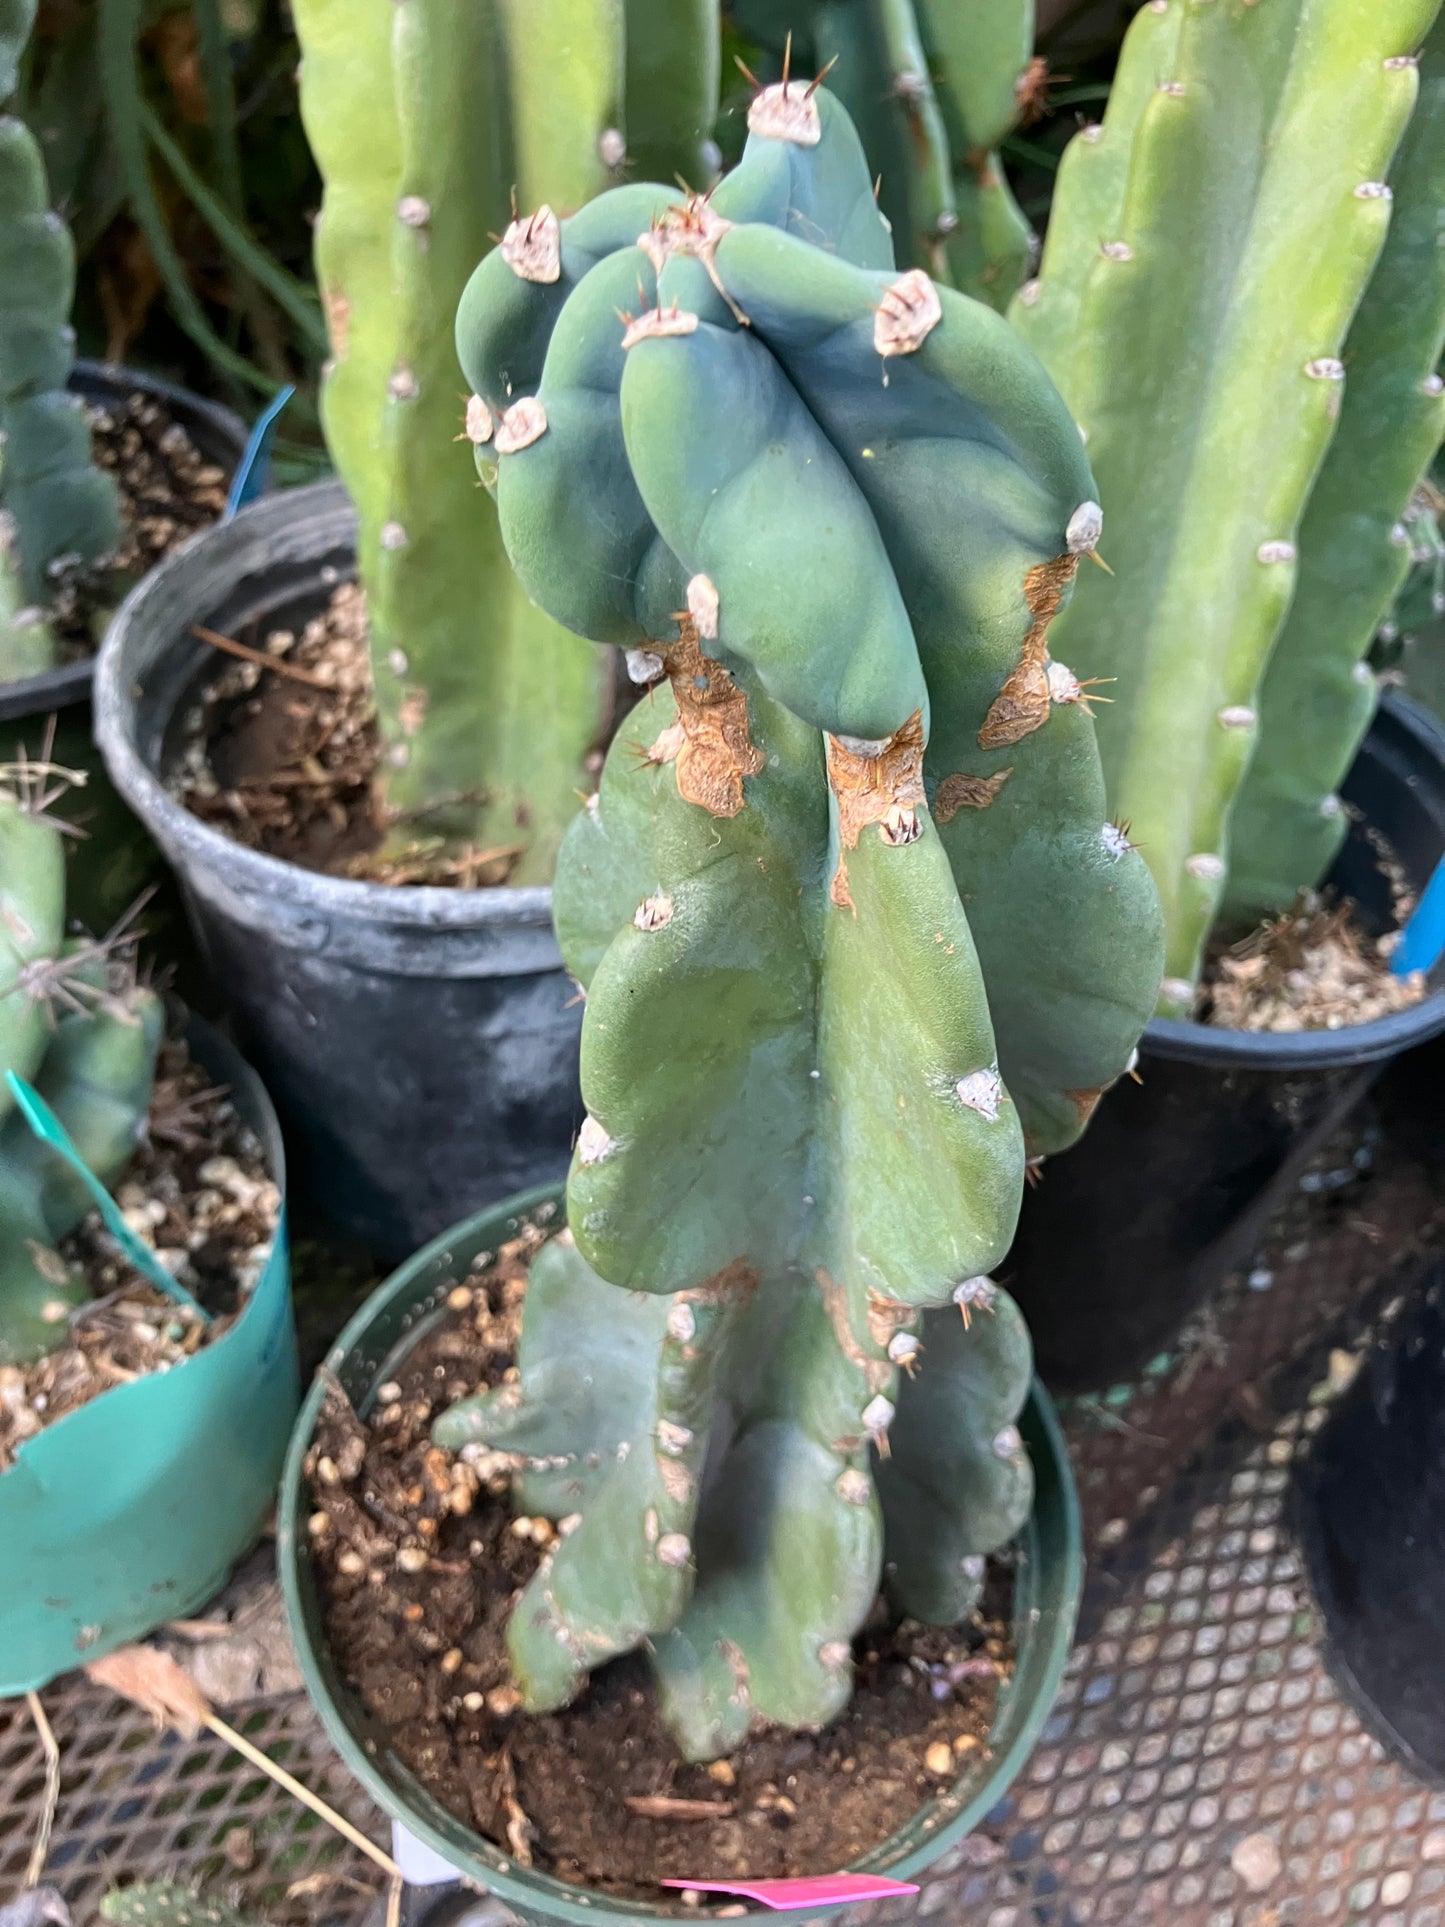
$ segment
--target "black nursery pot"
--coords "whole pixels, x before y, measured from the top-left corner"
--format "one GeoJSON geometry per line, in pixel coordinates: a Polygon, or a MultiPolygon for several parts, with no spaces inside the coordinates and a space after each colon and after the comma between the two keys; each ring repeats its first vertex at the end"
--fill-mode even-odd
{"type": "Polygon", "coordinates": [[[577,1075],[581,1009],[552,934],[550,889],[392,887],[331,877],[246,849],[186,811],[160,780],[180,749],[183,718],[216,668],[215,654],[191,635],[196,623],[258,642],[274,627],[300,628],[355,571],[355,514],[339,484],[327,483],[269,496],[168,559],[125,601],[96,666],[96,735],[114,783],[165,852],[181,881],[196,941],[232,1016],[247,1056],[264,1078],[285,1125],[303,1189],[332,1229],[392,1263],[443,1230],[458,1214],[564,1174],[582,1111],[577,1075]]]}
{"type": "MultiPolygon", "coordinates": [[[[32,759],[40,754],[51,717],[55,724],[52,758],[60,766],[85,773],[85,786],[70,793],[62,812],[85,833],[67,852],[67,912],[96,931],[108,927],[158,874],[157,851],[114,793],[92,741],[91,700],[95,658],[87,657],[27,677],[0,684],[0,761],[15,761],[22,748],[32,759]]],[[[229,410],[166,381],[131,369],[92,361],[77,361],[72,368],[69,388],[92,404],[118,403],[134,393],[158,400],[206,459],[232,476],[245,450],[248,432],[240,419],[229,410]]],[[[147,919],[148,929],[155,927],[154,911],[147,919]]]]}
{"type": "MultiPolygon", "coordinates": [[[[1280,1034],[1238,1032],[1185,1021],[1155,1019],[1140,1044],[1139,1084],[1124,1079],[1106,1096],[1081,1144],[1045,1164],[1041,1182],[1025,1199],[1015,1243],[1001,1273],[1028,1316],[1041,1375],[1056,1393],[1089,1389],[1131,1378],[1172,1339],[1209,1290],[1250,1255],[1266,1221],[1310,1159],[1392,1059],[1445,1029],[1445,969],[1436,968],[1429,996],[1410,1010],[1343,1030],[1280,1034]]],[[[1368,927],[1384,932],[1392,923],[1390,891],[1369,837],[1382,837],[1418,892],[1445,851],[1445,728],[1414,706],[1392,696],[1382,706],[1341,792],[1351,808],[1351,831],[1329,878],[1330,886],[1356,903],[1368,927]]]]}
{"type": "Polygon", "coordinates": [[[1366,1356],[1352,1386],[1335,1407],[1295,1477],[1295,1524],[1316,1601],[1324,1619],[1326,1664],[1364,1722],[1385,1747],[1420,1777],[1445,1781],[1445,1672],[1440,1663],[1441,1628],[1445,1625],[1445,1267],[1436,1262],[1423,1276],[1404,1311],[1366,1356]]]}

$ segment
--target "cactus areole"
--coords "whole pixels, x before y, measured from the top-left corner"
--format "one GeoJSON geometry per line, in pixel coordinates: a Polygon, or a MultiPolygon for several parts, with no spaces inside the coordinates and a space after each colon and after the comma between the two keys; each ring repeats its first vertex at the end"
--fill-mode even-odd
{"type": "Polygon", "coordinates": [[[646,1645],[668,1727],[691,1760],[728,1752],[758,1723],[817,1727],[849,1699],[853,1640],[881,1585],[899,1610],[950,1624],[976,1605],[985,1555],[1010,1540],[1031,1505],[1032,1472],[1015,1423],[1031,1376],[1029,1336],[1011,1300],[983,1286],[1012,1238],[1026,1161],[1069,1144],[1126,1060],[1154,1004],[1162,961],[1159,911],[1146,866],[1107,817],[1086,689],[1049,657],[1048,629],[1100,527],[1094,486],[1075,425],[1038,363],[997,314],[914,271],[898,274],[854,127],[827,90],[797,81],[758,92],[743,161],[706,201],[630,184],[562,220],[523,216],[475,274],[459,310],[458,342],[510,558],[529,593],[569,629],[625,649],[652,690],[617,737],[600,788],[565,838],[555,889],[559,940],[587,998],[581,1074],[589,1111],[568,1182],[568,1225],[533,1265],[515,1382],[443,1414],[437,1439],[519,1451],[518,1504],[569,1523],[517,1604],[508,1637],[517,1681],[532,1710],[564,1705],[607,1658],[646,1645]]]}

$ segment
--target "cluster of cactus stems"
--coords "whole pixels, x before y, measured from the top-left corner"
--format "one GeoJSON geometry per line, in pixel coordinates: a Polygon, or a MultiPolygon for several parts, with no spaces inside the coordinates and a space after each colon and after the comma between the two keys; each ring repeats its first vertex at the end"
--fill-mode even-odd
{"type": "Polygon", "coordinates": [[[692,169],[716,108],[717,30],[704,9],[646,0],[565,0],[540,12],[526,0],[403,0],[297,0],[303,119],[326,186],[315,256],[332,348],[322,397],[329,449],[357,507],[388,802],[403,842],[423,831],[519,853],[513,881],[546,881],[604,712],[607,686],[601,658],[587,655],[515,587],[496,526],[477,517],[451,328],[459,295],[489,236],[505,228],[514,195],[575,208],[630,166],[627,111],[638,89],[637,134],[651,163],[692,169]]]}
{"type": "MultiPolygon", "coordinates": [[[[14,1072],[38,1089],[94,1173],[108,1184],[124,1169],[145,1124],[164,1025],[163,1007],[155,992],[137,982],[132,963],[109,943],[66,937],[63,829],[50,813],[69,778],[47,763],[22,762],[0,772],[0,1072],[14,1072]]],[[[24,1362],[54,1349],[65,1339],[67,1315],[87,1297],[84,1278],[70,1274],[54,1247],[90,1209],[90,1198],[75,1172],[32,1132],[0,1080],[0,1363],[24,1362]]]]}
{"type": "Polygon", "coordinates": [[[1437,363],[1445,314],[1445,268],[1436,239],[1442,168],[1441,104],[1434,49],[1419,122],[1389,173],[1419,91],[1418,57],[1439,0],[1150,0],[1131,24],[1103,124],[1082,130],[1064,154],[1040,277],[1019,292],[1011,316],[1052,373],[1078,420],[1110,519],[1109,576],[1091,573],[1056,632],[1075,671],[1116,676],[1098,733],[1111,800],[1149,860],[1163,897],[1169,945],[1161,1010],[1186,1015],[1215,918],[1277,909],[1320,878],[1345,829],[1335,787],[1372,712],[1374,687],[1363,659],[1409,558],[1401,517],[1445,423],[1437,363]]]}
{"type": "Polygon", "coordinates": [[[529,1708],[561,1706],[609,1656],[647,1646],[667,1723],[690,1759],[725,1753],[759,1721],[814,1727],[838,1713],[851,1692],[851,1643],[882,1583],[899,1609],[951,1624],[977,1602],[986,1553],[1010,1539],[1030,1505],[1031,1471],[1018,1428],[1031,1354],[1020,1313],[987,1276],[1010,1244],[1027,1162],[1069,1144],[1129,1057],[1156,995],[1163,940],[1149,871],[1107,813],[1086,688],[1050,651],[1050,627],[1101,527],[1093,480],[1075,425],[1037,361],[998,314],[912,270],[899,274],[857,133],[828,89],[791,79],[756,94],[743,161],[707,198],[630,183],[561,222],[548,208],[516,221],[470,282],[457,321],[479,462],[520,580],[570,630],[621,647],[649,693],[625,724],[559,858],[555,915],[565,959],[586,990],[581,1076],[588,1109],[568,1184],[569,1227],[538,1254],[526,1301],[517,1380],[441,1416],[440,1443],[518,1453],[517,1503],[560,1521],[561,1534],[512,1614],[510,1657],[529,1708]]]}
{"type": "Polygon", "coordinates": [[[829,85],[849,111],[865,148],[899,261],[1002,309],[1030,271],[1036,241],[1008,186],[997,151],[1005,136],[1020,122],[1039,68],[1033,60],[1034,0],[776,0],[733,0],[732,11],[740,26],[785,66],[791,60],[827,69],[829,85]]]}
{"type": "Polygon", "coordinates": [[[75,279],[74,247],[66,224],[50,209],[44,161],[39,145],[21,119],[2,111],[16,89],[19,67],[33,22],[36,0],[0,0],[0,682],[36,674],[54,665],[55,644],[45,617],[52,568],[63,561],[95,564],[116,547],[122,525],[114,482],[92,463],[90,422],[82,400],[66,391],[75,351],[70,315],[75,279]]]}

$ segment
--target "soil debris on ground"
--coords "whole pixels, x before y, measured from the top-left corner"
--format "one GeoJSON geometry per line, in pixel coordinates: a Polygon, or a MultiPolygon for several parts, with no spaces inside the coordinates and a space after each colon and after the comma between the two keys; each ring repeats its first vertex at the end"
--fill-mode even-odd
{"type": "Polygon", "coordinates": [[[522,1863],[613,1895],[662,1903],[656,1883],[665,1878],[759,1878],[835,1872],[894,1833],[934,1797],[949,1802],[955,1776],[990,1759],[987,1740],[1000,1686],[1014,1666],[1008,1619],[1011,1579],[1005,1563],[995,1566],[983,1612],[950,1630],[891,1620],[880,1602],[855,1644],[857,1677],[850,1707],[822,1732],[762,1731],[724,1761],[686,1765],[660,1721],[649,1671],[641,1654],[608,1663],[573,1706],[549,1715],[523,1714],[504,1642],[512,1604],[557,1533],[549,1518],[514,1516],[510,1499],[513,1457],[473,1446],[456,1456],[432,1444],[429,1429],[439,1411],[476,1391],[511,1379],[530,1260],[548,1233],[533,1227],[495,1253],[483,1253],[447,1296],[444,1314],[361,1420],[333,1378],[306,1464],[313,1507],[307,1537],[324,1596],[328,1637],[342,1669],[404,1760],[446,1809],[522,1863]]]}
{"type": "Polygon", "coordinates": [[[262,1274],[274,1240],[281,1200],[259,1140],[238,1115],[224,1087],[216,1086],[178,1038],[163,1045],[146,1135],[113,1192],[131,1230],[153,1247],[164,1265],[214,1317],[209,1327],[136,1273],[94,1212],[59,1245],[54,1256],[63,1273],[84,1272],[92,1301],[71,1315],[67,1342],[29,1366],[0,1366],[0,1472],[10,1465],[21,1442],[114,1387],[177,1365],[230,1328],[262,1274]]]}
{"type": "Polygon", "coordinates": [[[299,631],[278,627],[243,661],[227,660],[187,717],[182,764],[171,785],[186,808],[244,845],[315,871],[375,882],[473,888],[506,883],[526,845],[454,847],[415,822],[416,835],[400,838],[382,798],[383,745],[376,715],[364,590],[357,582],[338,586],[325,608],[299,631]]]}
{"type": "Polygon", "coordinates": [[[111,474],[118,485],[124,524],[121,544],[111,556],[92,566],[54,564],[50,621],[64,661],[86,658],[96,650],[106,621],[126,587],[147,575],[166,555],[199,530],[216,522],[226,508],[228,485],[225,470],[205,458],[189,434],[160,399],[137,391],[115,402],[86,403],[92,426],[92,452],[97,465],[111,474]]]}
{"type": "Polygon", "coordinates": [[[1352,903],[1330,901],[1306,891],[1288,913],[1264,923],[1242,941],[1220,951],[1211,959],[1201,990],[1200,1018],[1214,1026],[1249,1032],[1292,1033],[1347,1028],[1407,1009],[1423,999],[1428,987],[1422,971],[1396,977],[1388,963],[1399,937],[1398,930],[1374,939],[1363,931],[1352,903]]]}

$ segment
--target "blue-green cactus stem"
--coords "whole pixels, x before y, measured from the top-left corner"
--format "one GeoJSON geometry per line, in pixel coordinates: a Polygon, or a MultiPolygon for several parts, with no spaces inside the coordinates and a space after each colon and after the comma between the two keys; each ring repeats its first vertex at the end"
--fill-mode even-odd
{"type": "MultiPolygon", "coordinates": [[[[656,193],[648,225],[629,240],[604,199],[548,237],[563,300],[517,291],[486,263],[462,314],[462,359],[480,397],[506,398],[492,446],[503,533],[523,580],[558,618],[621,647],[650,693],[625,724],[559,859],[555,913],[565,957],[587,992],[581,1078],[588,1109],[568,1186],[569,1242],[539,1263],[526,1306],[518,1385],[454,1407],[436,1436],[524,1452],[520,1500],[562,1520],[561,1544],[517,1602],[509,1645],[526,1704],[548,1707],[577,1692],[590,1666],[632,1644],[650,1646],[663,1714],[689,1759],[727,1752],[760,1723],[815,1726],[836,1715],[851,1692],[852,1641],[879,1587],[892,1525],[872,1472],[928,1358],[924,1310],[971,1306],[1012,1238],[1026,1158],[1075,1137],[1099,1088],[1121,1073],[1155,995],[1162,944],[1148,870],[1105,820],[1087,707],[1050,671],[1049,628],[1099,527],[1091,476],[1067,410],[1000,317],[916,272],[896,273],[855,133],[829,91],[794,81],[758,94],[745,159],[708,202],[656,193]],[[994,977],[1011,1036],[992,1021],[994,977]]],[[[1028,1377],[1005,1313],[952,1369],[968,1412],[947,1447],[965,1474],[947,1556],[979,1556],[1010,1537],[1028,1504],[1027,1462],[1014,1427],[1028,1377]]]]}

